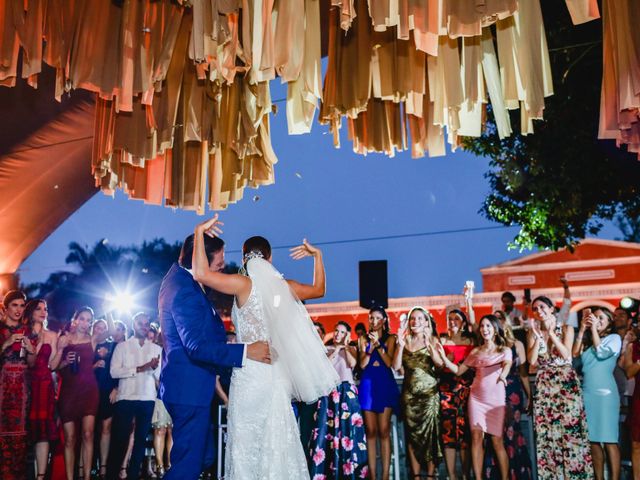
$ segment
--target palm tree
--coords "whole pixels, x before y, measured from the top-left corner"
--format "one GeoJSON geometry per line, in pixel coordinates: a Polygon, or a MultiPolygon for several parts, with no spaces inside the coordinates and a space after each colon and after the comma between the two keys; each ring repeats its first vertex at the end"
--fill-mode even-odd
{"type": "Polygon", "coordinates": [[[169,245],[164,239],[155,239],[149,242],[145,242],[139,247],[129,247],[111,246],[106,239],[98,241],[91,249],[76,242],[70,242],[66,262],[73,270],[53,272],[45,282],[24,286],[32,295],[46,298],[49,304],[52,326],[66,322],[78,307],[85,305],[92,306],[98,315],[103,315],[105,298],[110,294],[126,291],[135,297],[136,309],[154,312],[157,307],[157,296],[162,278],[173,262],[177,260],[180,249],[180,244],[169,245]]]}

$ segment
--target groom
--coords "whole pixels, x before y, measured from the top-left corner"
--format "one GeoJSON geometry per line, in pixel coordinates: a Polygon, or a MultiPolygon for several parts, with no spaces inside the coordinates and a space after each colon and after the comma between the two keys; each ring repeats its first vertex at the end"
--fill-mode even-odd
{"type": "MultiPolygon", "coordinates": [[[[227,344],[223,322],[208,300],[201,285],[194,281],[191,271],[193,248],[193,234],[184,241],[178,263],[174,263],[163,280],[159,295],[159,314],[164,341],[160,387],[160,396],[172,418],[174,443],[170,456],[171,467],[164,478],[168,480],[196,480],[203,471],[214,463],[214,449],[211,416],[211,405],[215,388],[216,367],[241,367],[247,358],[270,364],[269,345],[263,341],[250,344],[227,344]]],[[[224,269],[224,242],[218,238],[213,238],[205,235],[205,247],[211,270],[218,271],[224,269]]]]}

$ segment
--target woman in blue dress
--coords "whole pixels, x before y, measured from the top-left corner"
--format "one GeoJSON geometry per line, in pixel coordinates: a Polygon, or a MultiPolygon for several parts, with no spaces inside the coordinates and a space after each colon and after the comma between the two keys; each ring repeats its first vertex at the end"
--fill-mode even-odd
{"type": "Polygon", "coordinates": [[[580,356],[583,364],[583,395],[587,421],[588,432],[596,480],[604,479],[604,458],[603,443],[609,461],[612,480],[620,480],[620,453],[618,445],[619,435],[619,419],[620,405],[618,388],[613,374],[621,349],[622,342],[620,336],[613,332],[613,316],[607,309],[597,308],[593,312],[589,309],[584,309],[581,325],[573,347],[573,357],[580,356]]]}
{"type": "Polygon", "coordinates": [[[365,421],[367,447],[370,478],[377,479],[376,465],[377,451],[376,441],[380,441],[382,468],[381,480],[388,480],[390,471],[391,451],[390,433],[392,412],[399,407],[399,391],[391,368],[396,348],[396,336],[389,333],[389,318],[383,307],[375,307],[369,311],[369,331],[367,335],[359,338],[358,345],[358,363],[362,370],[359,391],[359,398],[365,421]]]}

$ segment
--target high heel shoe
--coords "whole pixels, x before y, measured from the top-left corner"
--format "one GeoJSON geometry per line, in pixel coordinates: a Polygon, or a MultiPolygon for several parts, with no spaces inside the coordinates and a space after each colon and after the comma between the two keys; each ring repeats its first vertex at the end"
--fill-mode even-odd
{"type": "Polygon", "coordinates": [[[156,467],[156,474],[157,478],[162,479],[164,476],[166,472],[164,466],[159,465],[157,466],[156,467]]]}
{"type": "Polygon", "coordinates": [[[156,472],[157,472],[157,468],[154,464],[150,458],[147,463],[147,478],[151,479],[155,479],[158,478],[156,472]]]}

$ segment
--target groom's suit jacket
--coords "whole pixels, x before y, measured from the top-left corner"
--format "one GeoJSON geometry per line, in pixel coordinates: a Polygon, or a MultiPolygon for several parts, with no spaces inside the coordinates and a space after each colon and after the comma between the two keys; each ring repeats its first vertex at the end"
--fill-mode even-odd
{"type": "Polygon", "coordinates": [[[202,289],[189,272],[175,263],[164,278],[159,292],[159,311],[161,327],[164,340],[162,366],[160,381],[160,397],[165,403],[209,407],[214,395],[215,385],[216,366],[238,367],[242,365],[245,345],[239,344],[227,344],[223,321],[211,306],[202,289]]]}

